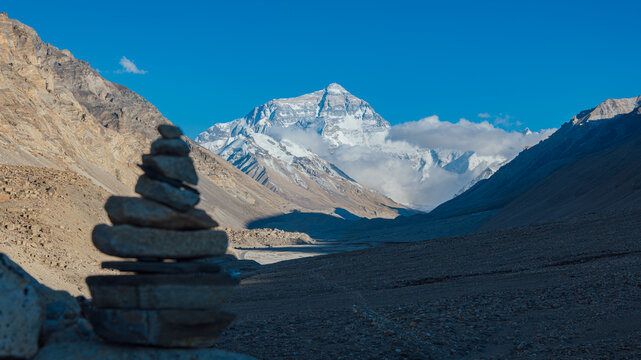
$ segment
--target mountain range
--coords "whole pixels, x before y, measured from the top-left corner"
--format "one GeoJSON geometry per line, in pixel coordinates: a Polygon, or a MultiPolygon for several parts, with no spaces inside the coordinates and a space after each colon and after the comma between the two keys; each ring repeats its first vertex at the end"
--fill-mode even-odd
{"type": "MultiPolygon", "coordinates": [[[[410,131],[414,137],[417,129],[407,129],[413,124],[404,124],[394,127],[384,119],[365,101],[353,95],[338,84],[334,83],[321,90],[293,98],[276,99],[255,108],[244,117],[230,122],[215,124],[197,137],[196,142],[226,159],[239,169],[270,189],[296,203],[303,193],[317,193],[317,186],[330,194],[342,195],[340,191],[361,185],[379,192],[404,205],[423,210],[429,210],[468,188],[478,181],[488,177],[525,147],[533,144],[549,135],[550,131],[515,133],[503,132],[502,138],[517,137],[518,147],[485,151],[474,148],[474,144],[448,144],[439,138],[431,144],[415,144],[402,133],[410,131]]],[[[465,132],[467,127],[484,126],[495,132],[502,132],[488,124],[473,124],[464,120],[454,125],[431,117],[416,123],[415,127],[429,128],[418,131],[430,131],[429,137],[447,136],[442,129],[452,127],[465,132]]],[[[362,193],[371,194],[366,188],[361,188],[362,193]]]]}
{"type": "MultiPolygon", "coordinates": [[[[150,103],[124,86],[106,80],[86,62],[75,58],[68,50],[62,50],[43,42],[33,29],[1,13],[0,18],[0,116],[0,163],[12,165],[24,165],[71,170],[89,178],[110,193],[129,194],[140,172],[138,165],[140,158],[156,135],[155,126],[170,122],[150,103]]],[[[329,197],[318,191],[319,195],[294,202],[266,189],[218,156],[190,141],[193,157],[201,179],[202,206],[224,224],[241,228],[254,219],[292,211],[318,211],[332,214],[337,207],[365,217],[395,217],[400,206],[387,198],[346,180],[337,191],[341,196],[329,197]]]]}

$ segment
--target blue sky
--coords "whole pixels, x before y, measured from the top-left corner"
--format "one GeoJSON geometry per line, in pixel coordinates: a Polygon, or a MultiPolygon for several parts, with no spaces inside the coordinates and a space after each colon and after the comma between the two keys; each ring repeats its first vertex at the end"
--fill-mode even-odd
{"type": "Polygon", "coordinates": [[[184,129],[191,138],[212,124],[242,117],[254,107],[275,98],[295,96],[320,89],[333,82],[339,83],[355,95],[367,101],[385,118],[393,124],[416,120],[432,115],[454,122],[462,117],[474,121],[483,121],[477,114],[489,113],[489,120],[508,119],[502,126],[512,130],[528,126],[534,130],[559,126],[580,110],[595,106],[604,99],[641,95],[641,26],[639,20],[641,1],[530,1],[454,1],[450,2],[404,1],[324,1],[320,2],[296,1],[161,2],[127,1],[94,2],[80,1],[4,1],[0,10],[34,28],[46,42],[71,51],[77,58],[87,61],[108,79],[129,87],[156,105],[164,115],[184,129]],[[122,56],[132,60],[144,74],[120,72],[122,56]]]}

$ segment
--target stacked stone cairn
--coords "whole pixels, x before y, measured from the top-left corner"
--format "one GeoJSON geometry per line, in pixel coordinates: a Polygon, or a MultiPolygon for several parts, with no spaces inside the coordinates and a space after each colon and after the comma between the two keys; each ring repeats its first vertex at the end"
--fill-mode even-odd
{"type": "Polygon", "coordinates": [[[141,167],[145,173],[138,180],[135,191],[143,197],[111,196],[104,205],[113,226],[101,224],[94,228],[92,238],[94,245],[105,254],[133,260],[103,262],[102,267],[129,273],[121,275],[89,276],[87,281],[94,303],[88,311],[88,316],[97,334],[107,341],[121,343],[165,347],[212,347],[220,333],[234,320],[234,315],[220,311],[220,307],[229,297],[238,281],[225,273],[215,264],[201,259],[213,257],[224,257],[229,239],[224,231],[213,230],[218,224],[202,210],[194,209],[201,195],[192,186],[197,185],[198,179],[192,160],[189,156],[190,147],[182,138],[180,129],[171,125],[159,125],[158,130],[162,137],[151,143],[151,154],[143,155],[141,167]]]}

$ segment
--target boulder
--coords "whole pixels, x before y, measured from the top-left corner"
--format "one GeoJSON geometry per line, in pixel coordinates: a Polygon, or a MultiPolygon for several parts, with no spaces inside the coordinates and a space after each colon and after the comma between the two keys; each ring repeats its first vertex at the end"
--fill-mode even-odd
{"type": "Polygon", "coordinates": [[[0,254],[0,358],[7,358],[24,359],[33,357],[38,350],[38,341],[45,314],[37,289],[38,285],[36,281],[4,254],[0,254]]]}
{"type": "Polygon", "coordinates": [[[191,150],[189,146],[186,142],[179,138],[173,139],[166,139],[160,138],[151,143],[151,154],[156,155],[188,156],[191,150]]]}
{"type": "Polygon", "coordinates": [[[227,234],[223,231],[211,230],[180,231],[137,227],[129,225],[110,226],[103,224],[99,224],[94,229],[92,235],[93,244],[102,252],[109,255],[127,258],[179,259],[191,259],[221,255],[225,253],[228,242],[227,234]]]}
{"type": "Polygon", "coordinates": [[[205,211],[198,209],[192,209],[182,212],[156,202],[142,198],[136,197],[111,196],[107,201],[105,205],[105,209],[111,221],[114,225],[126,224],[139,226],[165,229],[184,230],[199,230],[212,228],[218,226],[218,223],[209,216],[205,211]]]}
{"type": "Polygon", "coordinates": [[[63,359],[68,360],[253,360],[254,358],[245,355],[237,354],[215,349],[160,349],[156,348],[114,345],[98,342],[84,342],[80,343],[55,344],[42,348],[34,360],[59,360],[63,359]]]}
{"type": "Polygon", "coordinates": [[[196,186],[199,180],[194,167],[193,160],[189,157],[183,157],[164,155],[143,155],[142,158],[143,166],[161,174],[162,175],[172,179],[185,182],[196,186]]]}
{"type": "Polygon", "coordinates": [[[180,138],[183,134],[181,130],[176,126],[168,124],[162,124],[157,127],[158,132],[160,133],[163,138],[167,139],[171,139],[180,138]]]}
{"type": "Polygon", "coordinates": [[[146,175],[144,175],[139,178],[134,191],[144,197],[166,205],[180,211],[186,211],[194,207],[199,202],[200,198],[199,193],[189,188],[179,188],[165,182],[156,180],[146,175]]]}
{"type": "Polygon", "coordinates": [[[86,280],[92,295],[95,306],[99,308],[142,309],[194,309],[215,310],[230,297],[238,281],[224,274],[145,274],[143,275],[127,275],[89,276],[86,280]]]}

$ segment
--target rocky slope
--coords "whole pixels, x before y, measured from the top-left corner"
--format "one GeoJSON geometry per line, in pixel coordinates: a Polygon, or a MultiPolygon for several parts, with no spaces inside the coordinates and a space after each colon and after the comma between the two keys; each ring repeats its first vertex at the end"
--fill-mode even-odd
{"type": "MultiPolygon", "coordinates": [[[[85,62],[74,58],[70,52],[42,42],[34,30],[16,20],[10,19],[4,13],[0,15],[0,164],[29,165],[74,171],[87,177],[110,193],[129,193],[139,172],[137,166],[140,155],[149,145],[158,124],[169,123],[153,105],[125,87],[108,81],[102,77],[85,62]]],[[[200,187],[203,194],[202,206],[227,225],[242,227],[248,220],[288,211],[298,207],[275,194],[269,192],[219,157],[192,143],[195,161],[202,180],[200,187]]]]}
{"type": "Polygon", "coordinates": [[[242,314],[221,338],[218,347],[270,359],[549,359],[640,359],[641,288],[638,281],[641,268],[641,244],[638,240],[641,212],[637,211],[584,216],[564,221],[420,242],[391,245],[377,248],[285,262],[264,267],[259,274],[244,280],[231,302],[231,310],[242,314]]]}
{"type": "MultiPolygon", "coordinates": [[[[42,167],[0,165],[0,252],[7,254],[41,282],[56,289],[62,289],[76,295],[80,294],[89,295],[84,279],[88,275],[111,272],[100,268],[100,262],[114,259],[97,251],[90,241],[92,228],[97,224],[110,222],[102,208],[110,193],[90,179],[68,170],[59,170],[42,167]]],[[[273,246],[286,246],[316,243],[307,234],[293,232],[286,232],[274,229],[254,229],[254,230],[227,228],[231,248],[263,248],[273,246]]],[[[232,254],[242,255],[242,251],[237,252],[230,250],[232,254]]]]}
{"type": "Polygon", "coordinates": [[[616,208],[625,209],[636,202],[639,196],[637,189],[641,179],[638,171],[640,150],[638,140],[641,136],[641,116],[639,112],[640,97],[624,99],[608,100],[593,109],[581,112],[546,140],[524,151],[490,178],[477,184],[466,192],[435,209],[430,215],[436,219],[476,213],[499,213],[493,221],[496,226],[516,225],[537,221],[557,219],[564,216],[616,208]]]}
{"type": "MultiPolygon", "coordinates": [[[[474,151],[437,146],[421,147],[390,139],[392,128],[368,103],[354,96],[338,84],[330,84],[327,88],[294,98],[276,99],[255,108],[244,117],[227,123],[215,124],[196,138],[197,142],[221,156],[264,185],[296,202],[300,198],[307,201],[318,193],[319,187],[341,207],[341,201],[355,199],[367,194],[374,202],[381,200],[364,189],[354,194],[358,183],[376,190],[398,202],[427,211],[442,202],[449,199],[462,189],[488,177],[510,158],[502,154],[480,154],[474,151]],[[408,196],[402,186],[415,186],[433,193],[427,201],[408,196]],[[380,172],[396,172],[396,177],[381,181],[380,172]]],[[[355,215],[373,217],[358,210],[355,215]]]]}
{"type": "MultiPolygon", "coordinates": [[[[502,228],[532,223],[558,220],[579,214],[598,213],[622,210],[629,211],[639,209],[641,202],[641,108],[638,107],[629,113],[620,115],[605,115],[612,119],[599,126],[603,127],[589,136],[595,136],[603,148],[557,170],[508,204],[486,224],[480,229],[502,228]]],[[[584,138],[584,146],[591,142],[584,138]]],[[[641,105],[641,98],[637,98],[636,103],[641,105]]],[[[628,111],[624,108],[620,111],[628,111]]]]}
{"type": "MultiPolygon", "coordinates": [[[[103,209],[104,201],[109,194],[130,194],[138,174],[141,154],[147,151],[158,124],[168,122],[153,105],[124,87],[105,80],[85,62],[74,58],[70,52],[42,42],[34,30],[2,13],[0,17],[0,236],[0,251],[7,253],[41,281],[50,286],[77,294],[86,294],[85,276],[100,271],[99,262],[105,258],[88,245],[92,226],[107,221],[103,209]]],[[[200,178],[201,201],[198,205],[232,231],[232,246],[269,246],[271,242],[281,245],[314,242],[304,234],[278,232],[268,229],[243,230],[244,226],[253,219],[276,215],[300,208],[265,188],[218,156],[190,141],[193,156],[200,178]]]]}

